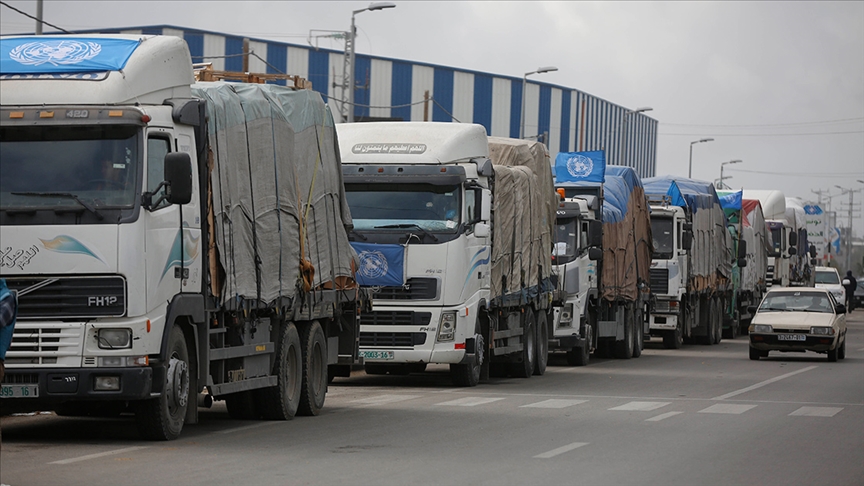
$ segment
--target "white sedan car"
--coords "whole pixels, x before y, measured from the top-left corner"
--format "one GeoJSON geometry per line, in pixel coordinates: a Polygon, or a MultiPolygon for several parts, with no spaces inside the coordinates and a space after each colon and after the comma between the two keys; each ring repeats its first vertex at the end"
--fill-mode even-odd
{"type": "Polygon", "coordinates": [[[749,327],[749,355],[751,360],[757,360],[761,357],[767,357],[770,351],[795,352],[809,351],[827,354],[828,360],[832,362],[845,358],[846,330],[846,307],[837,301],[829,290],[817,288],[787,287],[788,288],[771,288],[762,301],[759,307],[750,309],[755,314],[749,327]]]}

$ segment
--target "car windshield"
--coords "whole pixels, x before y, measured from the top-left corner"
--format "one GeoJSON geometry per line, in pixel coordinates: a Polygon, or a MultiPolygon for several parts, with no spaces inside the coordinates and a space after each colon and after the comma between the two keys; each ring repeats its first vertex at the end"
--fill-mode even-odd
{"type": "Polygon", "coordinates": [[[823,271],[817,270],[815,273],[815,284],[840,284],[839,274],[835,271],[823,271]]]}
{"type": "Polygon", "coordinates": [[[759,312],[788,311],[796,311],[834,313],[831,303],[827,294],[820,292],[794,291],[796,292],[779,292],[769,293],[762,302],[759,308],[759,312]]]}

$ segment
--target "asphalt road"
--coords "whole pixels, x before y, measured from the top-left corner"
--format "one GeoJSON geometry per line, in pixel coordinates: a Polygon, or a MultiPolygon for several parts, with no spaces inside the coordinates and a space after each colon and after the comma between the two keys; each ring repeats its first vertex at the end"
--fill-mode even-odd
{"type": "Polygon", "coordinates": [[[748,360],[746,336],[714,346],[691,345],[679,350],[665,350],[658,339],[649,343],[641,358],[629,360],[593,360],[588,367],[568,367],[562,359],[552,359],[545,377],[496,379],[471,389],[451,387],[445,367],[406,377],[367,376],[361,372],[331,384],[324,410],[319,417],[299,417],[289,422],[237,421],[229,418],[221,401],[202,413],[201,424],[187,427],[180,439],[172,442],[145,442],[138,439],[131,419],[62,418],[49,413],[1,418],[0,482],[9,485],[242,484],[385,485],[423,484],[706,485],[864,485],[864,310],[850,314],[846,359],[832,364],[819,354],[774,354],[757,362],[748,360]]]}

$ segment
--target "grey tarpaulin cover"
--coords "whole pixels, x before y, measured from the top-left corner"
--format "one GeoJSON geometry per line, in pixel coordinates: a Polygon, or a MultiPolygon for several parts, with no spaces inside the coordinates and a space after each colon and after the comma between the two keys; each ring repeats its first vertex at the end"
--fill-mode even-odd
{"type": "Polygon", "coordinates": [[[303,287],[299,268],[302,257],[314,266],[315,273],[311,288],[343,285],[353,279],[352,262],[354,254],[349,244],[346,230],[352,223],[345,195],[332,115],[317,92],[272,85],[213,82],[200,82],[193,85],[193,95],[206,101],[210,147],[212,154],[210,184],[214,238],[224,279],[221,288],[214,289],[222,303],[232,299],[257,299],[267,305],[282,297],[294,297],[303,287]],[[306,234],[301,246],[301,229],[306,234]]]}
{"type": "Polygon", "coordinates": [[[513,293],[539,285],[551,275],[552,232],[554,228],[557,203],[552,176],[549,154],[544,145],[538,142],[489,136],[488,141],[490,158],[494,165],[495,177],[493,198],[494,202],[492,268],[492,293],[494,297],[513,293]]]}

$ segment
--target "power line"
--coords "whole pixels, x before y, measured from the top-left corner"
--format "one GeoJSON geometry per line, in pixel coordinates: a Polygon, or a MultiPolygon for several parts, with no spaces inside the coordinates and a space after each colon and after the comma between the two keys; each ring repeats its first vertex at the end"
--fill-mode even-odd
{"type": "Polygon", "coordinates": [[[54,25],[20,10],[12,6],[5,2],[1,1],[0,0],[0,4],[20,14],[37,21],[43,24],[53,28],[61,31],[67,34],[73,34],[73,32],[68,31],[60,27],[54,25]]]}
{"type": "Polygon", "coordinates": [[[715,125],[707,124],[669,123],[664,122],[660,122],[660,125],[677,126],[685,126],[709,128],[745,128],[768,127],[784,127],[809,125],[830,124],[851,123],[864,122],[864,117],[857,117],[855,118],[850,118],[830,120],[806,122],[800,122],[777,124],[761,124],[739,125],[725,125],[719,124],[715,125]]]}
{"type": "Polygon", "coordinates": [[[702,137],[711,136],[716,137],[720,136],[725,137],[766,137],[799,136],[841,135],[852,134],[860,134],[864,133],[864,130],[855,130],[851,131],[823,132],[780,133],[766,134],[761,133],[745,134],[729,134],[707,133],[703,134],[693,133],[660,133],[658,130],[658,135],[663,136],[675,136],[698,137],[702,137]]]}
{"type": "Polygon", "coordinates": [[[762,174],[782,176],[805,177],[812,177],[831,178],[853,176],[861,176],[863,172],[845,172],[827,173],[823,172],[819,173],[797,173],[781,172],[763,171],[740,169],[726,169],[731,172],[737,172],[762,174]]]}

